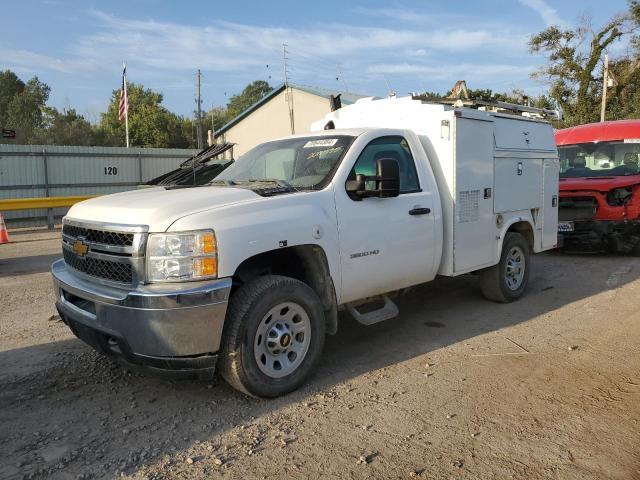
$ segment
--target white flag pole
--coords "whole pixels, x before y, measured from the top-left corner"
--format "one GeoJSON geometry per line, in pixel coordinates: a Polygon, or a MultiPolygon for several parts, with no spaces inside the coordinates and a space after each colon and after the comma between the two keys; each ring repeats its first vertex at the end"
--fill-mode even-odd
{"type": "Polygon", "coordinates": [[[128,118],[129,102],[127,90],[126,71],[126,63],[123,62],[123,83],[124,87],[125,105],[125,118],[126,140],[126,148],[130,147],[129,137],[128,118]]]}

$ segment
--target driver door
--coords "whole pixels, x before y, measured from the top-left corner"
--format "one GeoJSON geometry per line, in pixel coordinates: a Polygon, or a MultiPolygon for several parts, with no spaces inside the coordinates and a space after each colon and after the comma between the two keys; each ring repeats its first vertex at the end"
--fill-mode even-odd
{"type": "Polygon", "coordinates": [[[336,185],[336,200],[339,234],[342,277],[342,290],[340,302],[345,303],[418,284],[432,279],[435,266],[433,195],[438,193],[423,191],[420,185],[413,156],[407,140],[401,136],[385,136],[374,139],[363,148],[348,177],[354,178],[355,174],[375,175],[377,159],[392,158],[398,162],[400,173],[400,196],[391,198],[372,197],[360,199],[349,198],[345,185],[336,185]]]}

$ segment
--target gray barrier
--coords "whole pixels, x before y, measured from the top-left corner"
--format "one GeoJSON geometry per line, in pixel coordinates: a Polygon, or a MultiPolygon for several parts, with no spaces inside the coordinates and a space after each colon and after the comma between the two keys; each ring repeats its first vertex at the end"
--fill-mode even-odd
{"type": "MultiPolygon", "coordinates": [[[[195,150],[187,149],[133,148],[113,147],[53,146],[0,144],[0,199],[109,194],[134,189],[139,185],[176,168],[182,162],[194,154],[195,150]]],[[[66,213],[67,208],[55,208],[48,211],[44,209],[2,212],[9,227],[27,227],[45,225],[51,225],[66,213]]]]}

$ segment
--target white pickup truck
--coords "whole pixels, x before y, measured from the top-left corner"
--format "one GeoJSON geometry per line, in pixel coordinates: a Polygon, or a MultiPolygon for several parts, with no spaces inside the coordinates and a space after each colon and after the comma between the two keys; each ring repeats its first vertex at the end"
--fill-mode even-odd
{"type": "Polygon", "coordinates": [[[399,313],[389,295],[436,278],[478,272],[481,290],[491,301],[510,302],[522,296],[530,274],[530,253],[554,248],[557,234],[558,158],[550,123],[515,115],[425,102],[408,97],[361,101],[331,113],[313,126],[314,133],[267,141],[246,153],[207,186],[151,188],[95,198],[72,206],[62,225],[63,258],[52,265],[58,313],[78,337],[105,354],[148,369],[210,376],[216,367],[231,385],[254,396],[275,397],[299,387],[320,360],[325,335],[338,332],[338,311],[345,309],[364,325],[391,319],[399,313]]]}

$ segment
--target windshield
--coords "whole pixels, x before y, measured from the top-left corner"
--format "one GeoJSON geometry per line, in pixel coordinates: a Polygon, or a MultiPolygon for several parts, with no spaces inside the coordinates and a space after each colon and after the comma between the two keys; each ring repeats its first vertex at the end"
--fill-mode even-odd
{"type": "Polygon", "coordinates": [[[633,175],[639,174],[640,143],[634,143],[622,141],[612,141],[608,142],[592,142],[558,147],[561,169],[560,178],[614,176],[633,175]]]}
{"type": "Polygon", "coordinates": [[[224,171],[216,177],[215,181],[228,181],[236,184],[243,182],[281,182],[298,190],[323,188],[330,180],[342,157],[355,137],[342,135],[330,136],[292,138],[265,143],[257,146],[243,155],[224,171]]]}

